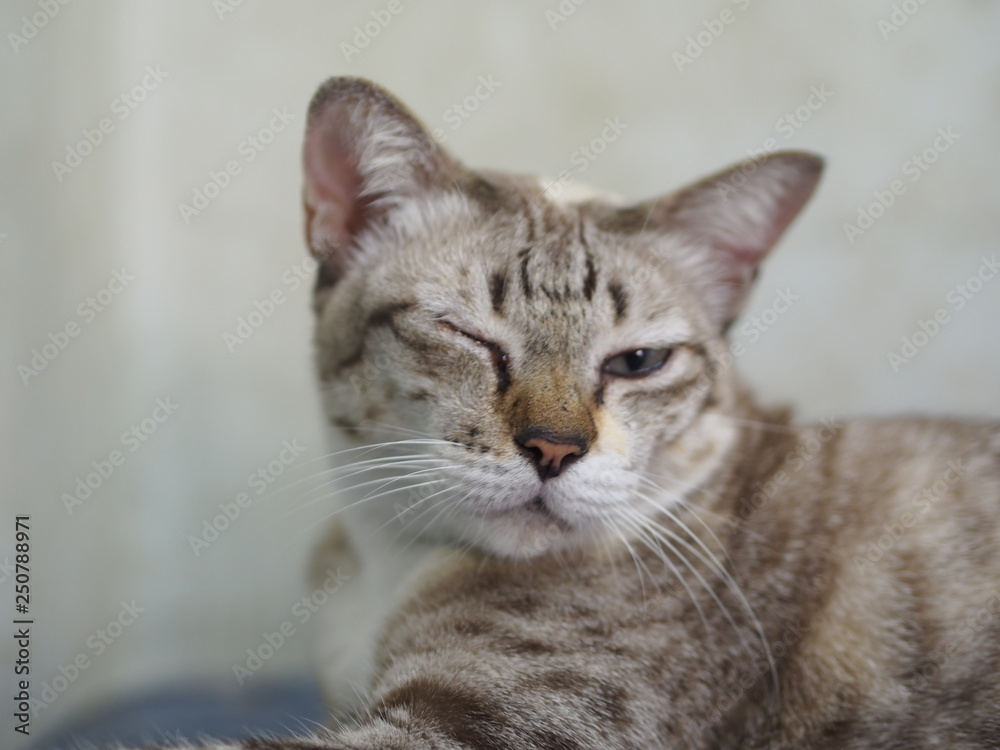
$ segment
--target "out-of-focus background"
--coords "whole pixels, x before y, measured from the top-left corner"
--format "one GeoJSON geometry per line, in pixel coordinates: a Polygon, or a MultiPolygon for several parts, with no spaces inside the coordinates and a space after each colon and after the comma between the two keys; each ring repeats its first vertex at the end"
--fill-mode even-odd
{"type": "Polygon", "coordinates": [[[243,687],[309,669],[308,625],[293,608],[308,589],[302,570],[327,508],[302,505],[291,482],[318,469],[324,449],[310,360],[311,315],[299,210],[301,142],[305,108],[315,87],[329,75],[365,75],[396,93],[469,165],[561,175],[641,200],[765,149],[805,149],[826,155],[829,168],[816,196],[767,266],[735,337],[747,345],[738,365],[766,401],[793,402],[805,418],[900,411],[1000,416],[1000,211],[1000,5],[980,0],[811,3],[725,0],[694,4],[568,0],[482,4],[443,0],[127,2],[123,0],[8,0],[0,11],[0,73],[3,94],[0,202],[0,325],[4,330],[0,548],[0,746],[25,747],[28,739],[15,732],[15,515],[29,515],[31,738],[96,708],[158,686],[194,682],[239,687],[236,673],[285,621],[296,631],[243,679],[243,687]],[[598,144],[608,118],[621,124],[619,135],[598,144]],[[792,307],[773,306],[780,290],[792,307]]]}

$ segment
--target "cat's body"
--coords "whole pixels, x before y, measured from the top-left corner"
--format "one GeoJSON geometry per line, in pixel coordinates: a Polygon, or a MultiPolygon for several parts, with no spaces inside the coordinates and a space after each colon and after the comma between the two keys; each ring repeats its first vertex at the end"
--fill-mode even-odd
{"type": "Polygon", "coordinates": [[[667,198],[626,209],[598,199],[555,200],[534,180],[468,172],[446,154],[393,98],[363,81],[337,79],[322,87],[312,106],[306,144],[306,235],[322,266],[316,293],[318,363],[325,405],[334,430],[357,446],[342,470],[340,522],[316,560],[318,572],[338,568],[350,578],[324,611],[319,666],[339,712],[358,712],[357,727],[321,738],[236,744],[248,748],[555,748],[1000,748],[1000,424],[919,420],[792,425],[786,413],[759,409],[734,375],[724,337],[761,259],[807,200],[819,175],[820,161],[805,154],[781,154],[725,172],[667,198]]]}
{"type": "Polygon", "coordinates": [[[418,741],[384,725],[359,747],[604,748],[979,748],[1000,746],[1000,590],[997,545],[983,545],[984,537],[998,540],[996,503],[979,495],[984,486],[997,491],[1000,431],[987,425],[910,421],[827,424],[785,431],[773,415],[745,413],[774,426],[743,425],[733,446],[739,469],[708,482],[700,508],[716,515],[676,512],[691,534],[667,519],[660,521],[715,593],[708,594],[682,559],[634,542],[638,564],[624,547],[520,561],[489,560],[473,555],[442,556],[390,622],[380,646],[371,710],[400,726],[422,725],[436,740],[418,741]],[[764,629],[779,680],[777,688],[755,625],[739,597],[707,564],[711,555],[728,567],[764,629]],[[859,488],[888,497],[892,502],[859,502],[859,488]],[[938,481],[947,483],[947,493],[934,490],[938,481]]]}

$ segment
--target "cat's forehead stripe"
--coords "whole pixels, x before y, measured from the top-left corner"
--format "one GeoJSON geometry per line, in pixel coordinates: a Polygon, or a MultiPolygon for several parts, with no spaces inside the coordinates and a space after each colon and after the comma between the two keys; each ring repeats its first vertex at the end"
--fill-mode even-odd
{"type": "Polygon", "coordinates": [[[610,281],[607,286],[610,295],[614,305],[616,322],[621,322],[625,317],[628,311],[628,296],[622,284],[617,281],[610,281]]]}
{"type": "Polygon", "coordinates": [[[507,273],[505,269],[500,269],[491,274],[489,283],[491,304],[493,311],[498,315],[502,315],[506,293],[507,283],[507,273]]]}
{"type": "Polygon", "coordinates": [[[522,286],[522,290],[526,299],[530,300],[533,296],[533,290],[530,278],[528,266],[530,261],[530,255],[532,248],[529,246],[519,251],[518,256],[520,263],[520,277],[522,286]]]}
{"type": "Polygon", "coordinates": [[[588,302],[592,300],[597,281],[597,272],[593,257],[588,251],[585,256],[586,274],[583,285],[583,292],[584,296],[588,302]]]}

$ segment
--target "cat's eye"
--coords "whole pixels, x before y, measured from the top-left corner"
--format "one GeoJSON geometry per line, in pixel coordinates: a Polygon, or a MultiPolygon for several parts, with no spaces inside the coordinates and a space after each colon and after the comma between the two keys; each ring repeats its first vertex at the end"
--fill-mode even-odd
{"type": "Polygon", "coordinates": [[[602,370],[609,374],[622,377],[638,377],[650,374],[664,365],[673,351],[668,348],[642,348],[619,354],[610,358],[604,363],[602,370]]]}
{"type": "Polygon", "coordinates": [[[510,360],[509,356],[498,344],[475,335],[447,321],[439,321],[440,325],[451,331],[475,342],[490,352],[497,375],[498,387],[502,392],[510,386],[510,375],[509,370],[510,360]]]}

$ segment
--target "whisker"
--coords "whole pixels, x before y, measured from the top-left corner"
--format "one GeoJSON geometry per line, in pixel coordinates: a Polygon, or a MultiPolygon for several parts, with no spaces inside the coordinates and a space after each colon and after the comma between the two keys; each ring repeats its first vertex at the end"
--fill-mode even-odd
{"type": "MultiPolygon", "coordinates": [[[[705,530],[725,556],[728,561],[732,563],[731,559],[725,545],[720,540],[713,529],[706,523],[696,511],[696,507],[684,499],[658,487],[649,480],[645,480],[652,486],[661,492],[666,492],[669,500],[682,504],[691,511],[691,514],[705,530]]],[[[652,498],[640,492],[636,493],[643,499],[652,504],[661,512],[668,515],[672,513],[667,506],[659,504],[652,498]]],[[[691,534],[692,538],[698,539],[694,534],[691,534]]]]}
{"type": "Polygon", "coordinates": [[[327,476],[334,475],[335,480],[345,479],[354,474],[336,476],[339,472],[350,471],[360,469],[356,473],[386,467],[391,467],[397,465],[405,465],[418,462],[446,461],[446,459],[429,456],[425,454],[411,454],[407,455],[380,457],[329,468],[318,471],[287,484],[268,493],[268,498],[277,496],[306,482],[327,476]]]}
{"type": "MultiPolygon", "coordinates": [[[[399,521],[403,526],[391,542],[393,546],[403,532],[408,530],[408,527],[442,504],[452,500],[458,488],[450,486],[430,494],[407,507],[403,509],[391,519],[381,526],[376,531],[380,530],[393,521],[399,521]],[[450,493],[440,500],[420,510],[418,514],[409,520],[405,520],[403,517],[428,500],[446,493],[450,493]]],[[[421,531],[426,531],[429,524],[425,524],[421,531]]]]}
{"type": "Polygon", "coordinates": [[[399,440],[374,443],[369,443],[319,455],[297,464],[298,467],[305,466],[320,461],[332,459],[350,453],[359,452],[363,453],[385,448],[418,444],[434,444],[460,446],[462,445],[454,441],[430,438],[399,440]]]}
{"type": "MultiPolygon", "coordinates": [[[[382,465],[373,465],[356,471],[347,475],[333,478],[299,495],[294,502],[306,507],[337,494],[337,490],[305,503],[299,503],[310,495],[334,484],[341,484],[341,491],[360,488],[386,480],[384,476],[363,482],[348,484],[342,484],[344,480],[370,471],[417,467],[429,463],[428,459],[409,459],[411,460],[396,461],[382,465]]],[[[446,470],[456,466],[440,466],[432,465],[418,471],[446,470]]],[[[411,472],[400,476],[410,476],[416,472],[411,472]]],[[[437,458],[431,461],[437,462],[437,458]]]]}
{"type": "MultiPolygon", "coordinates": [[[[657,548],[652,542],[659,540],[643,528],[645,518],[630,508],[624,509],[631,512],[632,516],[626,515],[623,519],[636,531],[642,535],[643,541],[649,549],[657,555],[661,561],[665,563],[680,582],[692,601],[707,631],[710,627],[706,616],[697,597],[680,571],[661,549],[657,548]]],[[[678,555],[682,562],[686,562],[682,556],[678,555]]]]}
{"type": "MultiPolygon", "coordinates": [[[[772,653],[761,623],[742,590],[730,574],[700,539],[673,514],[667,514],[675,522],[682,526],[687,533],[696,539],[707,556],[675,533],[652,519],[644,516],[634,509],[629,510],[642,518],[652,531],[658,531],[657,535],[664,544],[673,547],[665,536],[675,541],[691,553],[716,574],[736,598],[749,617],[767,656],[775,686],[777,689],[777,672],[772,653]]],[[[706,588],[720,606],[734,628],[740,632],[728,611],[710,588],[705,584],[706,588]]],[[[636,494],[657,507],[655,503],[640,493],[636,494]]],[[[689,565],[692,572],[704,582],[703,578],[689,565]]],[[[683,562],[684,557],[680,556],[683,562]]],[[[749,645],[745,644],[749,650],[749,645]]]]}
{"type": "MultiPolygon", "coordinates": [[[[643,578],[642,571],[645,570],[651,581],[653,581],[652,573],[635,552],[628,540],[617,524],[612,521],[611,528],[625,546],[634,563],[639,581],[644,608],[648,600],[646,595],[645,584],[643,578]]],[[[628,519],[618,519],[622,521],[628,519]]]]}
{"type": "MultiPolygon", "coordinates": [[[[335,509],[330,513],[322,517],[318,522],[324,522],[345,511],[350,510],[364,503],[394,492],[404,491],[429,484],[448,481],[442,478],[419,484],[399,487],[377,494],[370,493],[355,501],[335,509]]],[[[428,469],[422,469],[389,479],[381,478],[351,486],[343,489],[355,489],[380,482],[384,483],[372,491],[376,491],[389,482],[408,479],[418,475],[429,473],[450,467],[435,467],[428,469]]],[[[301,503],[290,509],[284,514],[285,518],[295,512],[301,511],[308,507],[336,496],[336,491],[313,499],[306,503],[301,503]]]]}
{"type": "Polygon", "coordinates": [[[689,484],[670,476],[647,471],[644,475],[638,475],[639,479],[658,492],[668,494],[670,500],[677,502],[692,512],[703,525],[702,516],[714,518],[731,529],[748,535],[761,542],[767,543],[766,537],[750,529],[743,523],[732,518],[712,511],[694,503],[690,500],[663,487],[652,481],[649,477],[658,477],[682,486],[687,489],[694,490],[706,494],[710,494],[706,489],[696,485],[689,484]]]}

